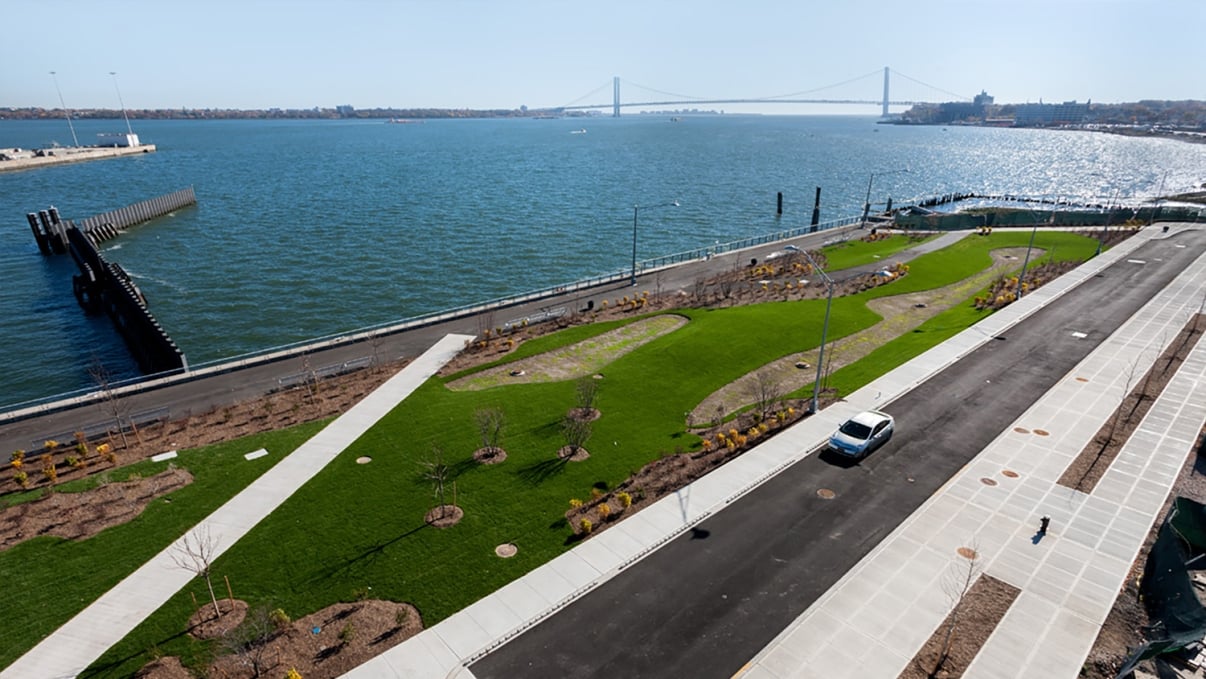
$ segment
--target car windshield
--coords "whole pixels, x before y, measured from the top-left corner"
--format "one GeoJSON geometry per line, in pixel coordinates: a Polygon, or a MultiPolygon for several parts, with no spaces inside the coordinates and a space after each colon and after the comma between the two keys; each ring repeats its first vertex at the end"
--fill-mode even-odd
{"type": "Polygon", "coordinates": [[[843,424],[840,428],[841,433],[854,438],[862,440],[869,438],[871,434],[871,428],[866,425],[853,420],[849,420],[843,424]]]}

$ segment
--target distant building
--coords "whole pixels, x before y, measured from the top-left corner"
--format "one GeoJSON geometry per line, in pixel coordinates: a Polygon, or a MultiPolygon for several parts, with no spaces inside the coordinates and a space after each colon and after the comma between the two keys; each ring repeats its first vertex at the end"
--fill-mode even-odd
{"type": "Polygon", "coordinates": [[[980,94],[976,95],[973,99],[973,104],[978,107],[983,108],[981,109],[994,105],[994,97],[988,95],[986,91],[982,90],[980,94]]]}
{"type": "Polygon", "coordinates": [[[1014,125],[1018,127],[1038,127],[1072,125],[1078,125],[1084,123],[1088,115],[1090,102],[1080,104],[1073,100],[1059,104],[1021,104],[1016,107],[1014,125]]]}
{"type": "Polygon", "coordinates": [[[340,105],[335,108],[337,114],[341,117],[352,117],[355,113],[355,108],[351,105],[340,105]]]}

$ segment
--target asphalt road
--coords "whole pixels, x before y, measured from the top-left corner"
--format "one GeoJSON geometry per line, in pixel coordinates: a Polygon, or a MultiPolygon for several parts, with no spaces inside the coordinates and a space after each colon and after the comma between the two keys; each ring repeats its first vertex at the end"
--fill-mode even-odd
{"type": "MultiPolygon", "coordinates": [[[[477,335],[483,327],[499,326],[508,321],[538,315],[542,310],[564,306],[571,310],[585,309],[592,301],[598,308],[602,301],[632,294],[633,289],[626,279],[620,282],[516,305],[484,314],[475,314],[382,336],[374,346],[364,341],[331,348],[311,351],[295,356],[197,379],[179,379],[170,384],[123,396],[122,412],[133,414],[167,408],[173,419],[259,397],[279,387],[279,378],[304,372],[307,365],[315,370],[373,356],[384,362],[419,356],[448,333],[477,335]]],[[[751,258],[762,259],[789,243],[808,249],[820,247],[825,241],[848,234],[857,237],[862,234],[850,227],[845,227],[680,265],[639,277],[637,290],[691,291],[695,279],[716,275],[748,263],[751,258]]],[[[32,449],[48,439],[112,420],[112,409],[101,402],[60,409],[25,419],[10,419],[0,412],[0,450],[32,449]]],[[[929,248],[922,247],[916,252],[898,254],[887,261],[903,261],[929,248]]],[[[861,268],[869,270],[885,265],[881,262],[861,268]]],[[[459,300],[449,300],[449,308],[458,304],[459,300]]]]}
{"type": "Polygon", "coordinates": [[[856,466],[844,466],[813,454],[587,595],[470,666],[477,679],[536,677],[731,677],[1037,399],[1206,249],[1206,232],[1189,232],[1141,247],[1133,256],[1146,264],[1120,262],[884,408],[897,419],[895,439],[856,466]],[[819,499],[817,489],[834,490],[834,500],[819,499]],[[1088,334],[1084,339],[1073,338],[1072,331],[1088,334]]]}

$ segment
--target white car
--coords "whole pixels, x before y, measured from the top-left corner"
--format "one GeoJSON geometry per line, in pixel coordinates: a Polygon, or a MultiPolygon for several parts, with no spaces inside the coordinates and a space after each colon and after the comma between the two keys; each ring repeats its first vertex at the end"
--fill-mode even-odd
{"type": "Polygon", "coordinates": [[[888,414],[877,411],[864,411],[843,423],[838,430],[830,438],[828,446],[830,450],[848,457],[861,458],[888,441],[894,432],[894,419],[888,414]]]}

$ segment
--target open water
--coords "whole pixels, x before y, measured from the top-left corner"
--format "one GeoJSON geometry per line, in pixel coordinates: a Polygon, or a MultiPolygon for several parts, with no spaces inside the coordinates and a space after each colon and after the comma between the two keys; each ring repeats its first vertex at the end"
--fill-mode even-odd
{"type": "MultiPolygon", "coordinates": [[[[639,216],[639,257],[643,259],[804,225],[810,221],[815,187],[822,186],[822,220],[858,215],[873,172],[872,203],[966,191],[1133,201],[1200,185],[1206,172],[1206,145],[1065,131],[887,126],[865,117],[681,116],[630,115],[619,119],[438,120],[415,124],[386,124],[382,121],[131,121],[143,142],[159,146],[156,154],[0,174],[0,318],[7,320],[0,344],[0,410],[21,402],[93,386],[87,368],[99,363],[116,376],[135,376],[136,368],[107,318],[86,318],[71,294],[71,258],[40,256],[23,215],[55,205],[65,218],[79,219],[188,186],[195,187],[198,205],[132,229],[102,249],[134,277],[158,320],[194,365],[626,269],[630,265],[634,204],[645,205],[639,216]],[[785,193],[785,215],[775,217],[778,191],[785,193]],[[681,207],[655,207],[677,199],[681,207]]],[[[0,148],[72,144],[66,121],[0,121],[0,148]]],[[[124,122],[73,121],[81,143],[91,143],[97,133],[121,131],[124,122]]]]}

